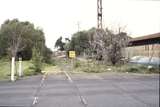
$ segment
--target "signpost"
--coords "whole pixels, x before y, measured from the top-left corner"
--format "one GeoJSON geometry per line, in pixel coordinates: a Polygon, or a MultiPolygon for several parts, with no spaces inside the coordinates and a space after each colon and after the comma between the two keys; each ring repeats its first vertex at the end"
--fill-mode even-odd
{"type": "Polygon", "coordinates": [[[74,60],[76,57],[76,52],[74,51],[69,51],[69,58],[71,58],[71,60],[72,68],[74,65],[74,60]]]}
{"type": "Polygon", "coordinates": [[[76,56],[76,55],[75,51],[69,51],[69,58],[75,58],[76,56]]]}

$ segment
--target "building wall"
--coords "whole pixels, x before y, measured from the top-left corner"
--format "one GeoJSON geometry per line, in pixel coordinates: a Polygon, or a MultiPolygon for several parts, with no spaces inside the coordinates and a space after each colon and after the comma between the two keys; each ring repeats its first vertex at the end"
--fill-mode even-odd
{"type": "Polygon", "coordinates": [[[130,58],[134,56],[145,56],[152,57],[150,56],[156,57],[160,57],[160,44],[152,44],[150,45],[146,45],[138,46],[134,46],[125,48],[125,54],[124,52],[125,56],[125,57],[130,58]]]}

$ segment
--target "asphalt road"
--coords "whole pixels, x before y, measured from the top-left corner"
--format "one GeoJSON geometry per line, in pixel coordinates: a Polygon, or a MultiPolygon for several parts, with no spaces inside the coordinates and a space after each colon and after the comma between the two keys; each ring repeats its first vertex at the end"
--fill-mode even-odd
{"type": "Polygon", "coordinates": [[[48,75],[44,80],[42,76],[35,76],[19,80],[13,83],[6,81],[0,81],[0,107],[159,107],[159,75],[141,75],[119,74],[109,74],[97,75],[93,74],[83,75],[84,74],[71,75],[72,80],[68,80],[65,75],[48,75]]]}

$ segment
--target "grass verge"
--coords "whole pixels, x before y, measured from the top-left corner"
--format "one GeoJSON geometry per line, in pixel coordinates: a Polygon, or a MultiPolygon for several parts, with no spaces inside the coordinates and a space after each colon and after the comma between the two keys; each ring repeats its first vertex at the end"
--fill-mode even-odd
{"type": "Polygon", "coordinates": [[[70,61],[69,60],[68,65],[70,65],[70,67],[69,71],[77,72],[82,73],[80,72],[92,73],[96,73],[111,72],[126,73],[136,73],[147,74],[156,73],[160,73],[159,68],[152,66],[150,69],[147,65],[133,64],[127,64],[114,66],[110,65],[106,65],[102,63],[91,60],[82,61],[78,60],[72,60],[74,61],[70,61]]]}
{"type": "MultiPolygon", "coordinates": [[[[1,58],[0,63],[0,80],[5,80],[3,79],[7,80],[5,79],[9,80],[10,79],[11,63],[10,61],[5,59],[6,60],[2,60],[1,58]]],[[[23,61],[22,64],[22,68],[24,76],[28,76],[35,75],[40,74],[34,71],[36,70],[34,69],[32,61],[23,61]]],[[[45,70],[46,71],[51,71],[54,67],[54,65],[52,64],[43,64],[42,72],[43,71],[45,70]]],[[[16,64],[16,74],[15,74],[17,78],[18,63],[17,61],[16,64]]]]}

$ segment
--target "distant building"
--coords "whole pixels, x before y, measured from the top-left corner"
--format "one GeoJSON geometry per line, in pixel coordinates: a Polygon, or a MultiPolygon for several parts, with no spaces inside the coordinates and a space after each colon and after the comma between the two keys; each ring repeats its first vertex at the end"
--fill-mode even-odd
{"type": "Polygon", "coordinates": [[[158,33],[148,35],[135,38],[132,38],[129,42],[129,44],[127,48],[126,49],[126,55],[124,55],[128,58],[130,58],[134,56],[140,56],[155,57],[160,57],[160,32],[158,33]]]}

